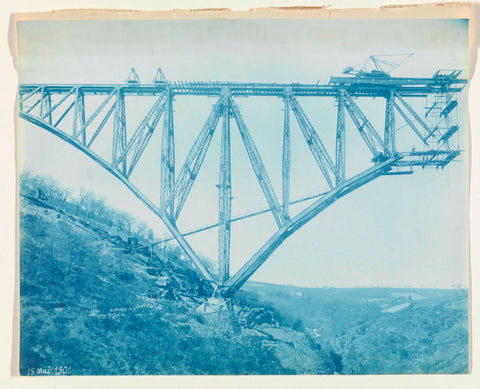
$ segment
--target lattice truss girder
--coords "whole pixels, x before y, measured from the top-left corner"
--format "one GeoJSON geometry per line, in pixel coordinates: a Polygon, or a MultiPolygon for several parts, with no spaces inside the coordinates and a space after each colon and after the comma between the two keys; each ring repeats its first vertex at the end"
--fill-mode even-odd
{"type": "MultiPolygon", "coordinates": [[[[205,278],[213,284],[218,293],[231,296],[243,284],[287,237],[340,197],[378,176],[391,173],[392,168],[433,165],[443,167],[460,153],[450,140],[459,127],[452,115],[456,107],[456,93],[435,93],[435,100],[423,118],[411,104],[394,88],[385,90],[382,95],[385,100],[385,115],[383,139],[356,102],[357,94],[339,86],[333,96],[337,104],[335,154],[333,158],[328,153],[321,136],[328,128],[315,129],[292,87],[285,87],[279,96],[283,101],[282,194],[279,201],[260,153],[232,92],[228,87],[222,88],[205,122],[201,128],[177,176],[175,163],[174,114],[173,104],[175,95],[167,82],[163,87],[156,91],[154,101],[134,131],[127,131],[125,92],[122,86],[100,93],[100,100],[91,114],[87,115],[86,99],[95,94],[92,89],[76,86],[60,91],[42,85],[20,93],[19,105],[21,117],[53,133],[84,152],[126,184],[132,192],[163,220],[172,235],[205,278]],[[219,122],[221,122],[218,193],[218,222],[186,233],[180,233],[176,224],[202,166],[219,122]],[[317,198],[312,204],[295,215],[291,215],[289,206],[307,199],[292,201],[290,197],[291,154],[291,122],[293,116],[329,189],[325,192],[309,198],[317,198]],[[268,207],[263,211],[232,218],[231,126],[232,118],[239,133],[242,143],[268,207]],[[278,230],[236,274],[230,275],[231,222],[265,212],[272,214],[278,230]],[[154,202],[145,197],[129,180],[163,117],[160,171],[161,182],[160,199],[154,202]],[[373,167],[353,177],[346,177],[346,112],[371,154],[373,167]],[[187,235],[217,227],[219,275],[211,274],[185,239],[187,235]],[[397,116],[427,148],[423,151],[397,151],[397,116]],[[97,155],[92,149],[99,135],[111,131],[111,154],[110,158],[97,155]]],[[[143,96],[139,87],[138,97],[143,96]]]]}

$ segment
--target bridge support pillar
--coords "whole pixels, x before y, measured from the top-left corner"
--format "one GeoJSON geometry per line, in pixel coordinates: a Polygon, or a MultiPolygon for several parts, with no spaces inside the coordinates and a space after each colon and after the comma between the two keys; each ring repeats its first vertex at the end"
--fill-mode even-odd
{"type": "MultiPolygon", "coordinates": [[[[166,101],[165,102],[166,107],[164,115],[164,121],[162,137],[161,156],[161,197],[160,201],[162,209],[170,197],[174,188],[175,172],[174,132],[173,115],[173,95],[170,90],[168,90],[165,97],[166,101]]],[[[165,209],[167,217],[174,218],[174,203],[172,200],[165,209]]]]}
{"type": "Polygon", "coordinates": [[[393,91],[390,91],[386,98],[385,124],[384,142],[385,148],[385,155],[391,155],[395,154],[395,122],[394,118],[395,100],[395,96],[393,91]]]}
{"type": "MultiPolygon", "coordinates": [[[[76,138],[78,130],[82,128],[85,122],[85,113],[84,94],[77,88],[76,92],[75,101],[73,123],[73,134],[76,138]]],[[[86,144],[86,135],[83,131],[81,140],[83,144],[86,144]]]]}
{"type": "MultiPolygon", "coordinates": [[[[118,158],[123,152],[126,146],[126,139],[125,106],[125,98],[123,93],[118,88],[116,95],[116,100],[114,118],[113,135],[112,158],[112,164],[116,165],[116,162],[118,158]]],[[[120,161],[121,165],[121,171],[126,175],[126,156],[120,161]]]]}
{"type": "Polygon", "coordinates": [[[49,124],[51,125],[52,123],[52,117],[51,113],[52,109],[51,102],[51,94],[48,92],[42,92],[42,98],[40,110],[40,116],[44,118],[46,115],[49,124]]]}
{"type": "Polygon", "coordinates": [[[285,105],[284,106],[284,121],[283,144],[282,169],[282,191],[283,199],[282,209],[284,218],[287,219],[289,218],[289,209],[288,209],[290,198],[290,183],[291,149],[290,122],[290,90],[286,90],[284,98],[285,105]]]}
{"type": "Polygon", "coordinates": [[[231,223],[231,161],[230,138],[230,97],[225,98],[223,110],[223,120],[221,140],[220,165],[219,174],[219,243],[219,281],[221,284],[227,281],[229,277],[230,247],[231,223]]]}
{"type": "Polygon", "coordinates": [[[345,181],[345,91],[340,89],[338,99],[337,123],[336,144],[336,168],[337,172],[336,181],[336,185],[338,185],[345,181]]]}

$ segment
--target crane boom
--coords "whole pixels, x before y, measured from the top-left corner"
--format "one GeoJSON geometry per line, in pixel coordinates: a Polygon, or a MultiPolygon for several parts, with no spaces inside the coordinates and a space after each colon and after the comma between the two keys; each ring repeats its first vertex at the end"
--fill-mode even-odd
{"type": "Polygon", "coordinates": [[[406,53],[408,54],[380,55],[372,55],[370,56],[355,67],[349,66],[343,70],[343,74],[351,74],[360,77],[390,77],[390,73],[397,68],[412,56],[414,53],[406,53]]]}

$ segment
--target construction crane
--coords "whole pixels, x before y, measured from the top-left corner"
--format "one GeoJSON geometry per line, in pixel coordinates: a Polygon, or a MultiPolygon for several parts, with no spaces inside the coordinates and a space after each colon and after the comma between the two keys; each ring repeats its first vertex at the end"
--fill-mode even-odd
{"type": "Polygon", "coordinates": [[[131,85],[140,85],[140,79],[137,73],[133,67],[132,67],[129,75],[126,81],[126,84],[131,85]]]}
{"type": "Polygon", "coordinates": [[[413,55],[413,53],[407,53],[409,54],[389,55],[372,55],[370,56],[355,67],[350,66],[346,67],[343,71],[344,74],[351,74],[357,77],[389,78],[392,71],[398,67],[413,55]],[[393,60],[394,57],[398,60],[393,60]]]}

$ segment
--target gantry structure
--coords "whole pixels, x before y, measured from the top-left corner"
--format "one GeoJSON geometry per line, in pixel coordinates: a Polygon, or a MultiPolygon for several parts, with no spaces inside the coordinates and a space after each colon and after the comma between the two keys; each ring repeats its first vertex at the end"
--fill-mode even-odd
{"type": "MultiPolygon", "coordinates": [[[[340,198],[378,177],[385,175],[412,173],[415,166],[444,168],[461,153],[455,135],[460,130],[455,114],[458,104],[457,94],[465,88],[467,80],[459,78],[461,71],[439,71],[429,78],[399,78],[380,72],[363,72],[354,76],[331,77],[328,84],[221,82],[168,82],[160,69],[151,84],[142,84],[133,68],[125,84],[114,85],[90,84],[55,85],[51,84],[20,84],[19,89],[19,114],[21,118],[51,133],[81,151],[117,178],[154,213],[160,218],[188,257],[196,266],[204,279],[211,283],[218,296],[228,298],[236,292],[288,237],[340,198]],[[261,98],[266,96],[281,99],[283,108],[282,183],[281,197],[274,191],[270,177],[237,101],[238,97],[261,98]],[[218,190],[218,222],[182,233],[177,226],[177,222],[201,168],[217,127],[220,127],[221,139],[218,190]],[[265,210],[236,217],[232,216],[231,121],[235,123],[252,167],[268,206],[265,210]],[[296,121],[328,189],[316,195],[294,201],[290,198],[291,160],[291,121],[293,117],[296,121]],[[235,274],[230,274],[231,223],[261,213],[270,213],[278,228],[235,274]],[[175,154],[174,97],[186,95],[210,97],[215,100],[208,116],[197,134],[192,132],[193,146],[178,170],[175,154]],[[161,164],[150,168],[154,175],[156,168],[161,178],[160,199],[149,199],[130,179],[155,131],[162,131],[161,164]],[[313,97],[328,97],[337,108],[335,156],[329,154],[322,138],[323,129],[316,129],[302,107],[302,102],[313,97]],[[346,118],[348,114],[371,155],[369,168],[351,177],[346,175],[346,118]],[[211,228],[218,228],[218,274],[213,274],[205,265],[184,237],[211,228]],[[154,102],[134,131],[127,132],[126,110],[127,97],[139,100],[147,96],[154,97],[154,102]],[[356,102],[361,97],[385,100],[384,126],[379,132],[356,102]],[[424,146],[420,150],[399,148],[398,138],[406,131],[396,131],[399,117],[424,146]],[[101,155],[91,148],[101,135],[109,137],[110,151],[101,155]],[[307,200],[314,201],[293,215],[290,205],[307,200]],[[87,115],[86,102],[96,96],[94,107],[87,115]],[[415,101],[422,100],[421,110],[415,101]]],[[[272,127],[263,131],[279,131],[272,127]]]]}

